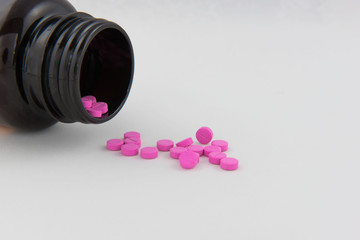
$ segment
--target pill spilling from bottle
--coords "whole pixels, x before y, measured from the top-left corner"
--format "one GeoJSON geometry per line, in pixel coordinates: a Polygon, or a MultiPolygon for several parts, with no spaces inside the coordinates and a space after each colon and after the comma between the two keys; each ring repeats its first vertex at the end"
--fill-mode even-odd
{"type": "MultiPolygon", "coordinates": [[[[116,139],[111,139],[107,141],[107,149],[111,151],[120,151],[123,156],[136,156],[140,154],[141,159],[157,159],[159,152],[169,152],[170,158],[177,159],[181,167],[185,169],[194,169],[200,162],[200,157],[203,156],[208,157],[209,163],[220,166],[221,169],[229,171],[236,170],[239,168],[239,163],[238,159],[228,157],[225,153],[228,149],[228,142],[224,140],[213,140],[213,133],[211,129],[207,127],[201,127],[196,134],[196,138],[200,144],[206,145],[207,146],[196,145],[191,137],[185,139],[175,144],[171,139],[162,139],[156,142],[156,147],[146,146],[148,147],[142,147],[141,134],[138,132],[126,132],[122,138],[116,139]]],[[[93,104],[97,102],[90,98],[93,104]]]]}
{"type": "Polygon", "coordinates": [[[92,117],[99,118],[100,118],[105,114],[108,112],[108,104],[104,102],[97,102],[97,100],[95,96],[86,96],[81,98],[84,107],[92,117]]]}

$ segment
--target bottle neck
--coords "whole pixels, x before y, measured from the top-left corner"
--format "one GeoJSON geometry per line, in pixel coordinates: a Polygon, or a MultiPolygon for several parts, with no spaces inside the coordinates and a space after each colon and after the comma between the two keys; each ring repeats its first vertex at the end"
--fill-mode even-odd
{"type": "Polygon", "coordinates": [[[64,16],[51,16],[42,18],[32,25],[22,40],[17,61],[17,77],[23,96],[27,102],[42,111],[46,111],[58,121],[68,123],[76,122],[91,123],[101,123],[109,120],[117,114],[125,102],[131,87],[134,69],[134,56],[130,41],[124,30],[116,24],[102,19],[96,19],[86,13],[74,13],[64,16]],[[87,95],[95,95],[99,101],[107,102],[109,106],[109,113],[100,118],[95,118],[89,115],[82,104],[81,97],[87,95]]]}

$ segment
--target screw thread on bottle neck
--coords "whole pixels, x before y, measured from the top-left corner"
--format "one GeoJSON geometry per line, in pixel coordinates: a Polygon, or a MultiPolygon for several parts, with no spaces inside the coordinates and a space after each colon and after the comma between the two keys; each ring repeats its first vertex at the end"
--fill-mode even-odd
{"type": "Polygon", "coordinates": [[[130,41],[124,30],[116,24],[102,19],[97,19],[85,13],[73,13],[65,16],[51,16],[38,20],[27,33],[24,37],[19,55],[20,63],[17,63],[18,79],[21,83],[23,94],[27,101],[33,105],[48,112],[59,121],[69,123],[75,122],[92,123],[101,123],[107,121],[117,114],[125,102],[131,87],[134,69],[134,56],[130,41]],[[94,95],[101,101],[106,101],[109,105],[109,113],[101,118],[92,118],[82,106],[81,97],[85,95],[94,95]]]}

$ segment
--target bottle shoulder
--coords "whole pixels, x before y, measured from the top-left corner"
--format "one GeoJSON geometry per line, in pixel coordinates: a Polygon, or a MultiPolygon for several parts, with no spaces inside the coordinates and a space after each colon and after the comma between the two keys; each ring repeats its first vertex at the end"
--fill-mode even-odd
{"type": "Polygon", "coordinates": [[[56,14],[60,15],[77,11],[68,1],[64,0],[0,0],[0,35],[11,34],[21,34],[27,30],[33,23],[35,21],[45,16],[56,14]]]}

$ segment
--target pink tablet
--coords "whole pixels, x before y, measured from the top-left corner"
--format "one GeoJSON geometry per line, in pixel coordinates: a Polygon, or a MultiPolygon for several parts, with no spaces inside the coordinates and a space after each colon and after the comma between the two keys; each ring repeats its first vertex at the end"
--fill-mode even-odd
{"type": "Polygon", "coordinates": [[[135,144],[126,144],[121,147],[121,153],[125,156],[134,156],[138,155],[139,151],[139,146],[135,144]]]}
{"type": "Polygon", "coordinates": [[[170,149],[174,147],[174,142],[172,140],[164,139],[162,140],[157,141],[157,147],[159,151],[170,151],[170,149]]]}
{"type": "Polygon", "coordinates": [[[154,147],[145,147],[143,148],[142,148],[140,152],[140,156],[144,159],[154,159],[158,157],[158,149],[154,147]]]}
{"type": "Polygon", "coordinates": [[[228,142],[224,140],[215,140],[213,141],[212,141],[211,145],[213,146],[217,146],[221,148],[222,152],[227,151],[228,149],[228,142]]]}
{"type": "Polygon", "coordinates": [[[124,139],[129,138],[140,138],[141,136],[139,132],[131,131],[130,132],[126,132],[124,135],[124,139]]]}
{"type": "Polygon", "coordinates": [[[220,166],[222,169],[230,171],[238,169],[238,160],[234,158],[223,158],[225,159],[221,159],[220,164],[220,166]]]}
{"type": "Polygon", "coordinates": [[[188,151],[180,154],[179,159],[180,164],[182,168],[187,169],[191,169],[195,167],[198,164],[199,160],[199,155],[197,153],[189,151],[188,151]]]}
{"type": "Polygon", "coordinates": [[[170,157],[176,159],[178,159],[181,153],[186,152],[187,152],[187,149],[182,147],[173,147],[175,148],[171,148],[170,151],[170,157]]]}
{"type": "Polygon", "coordinates": [[[199,154],[199,156],[202,156],[204,151],[204,147],[200,145],[192,145],[187,148],[189,152],[190,151],[195,152],[199,154]]]}
{"type": "Polygon", "coordinates": [[[211,129],[207,127],[201,127],[196,133],[196,137],[198,141],[202,144],[206,144],[210,143],[213,137],[213,133],[211,129]]]}
{"type": "Polygon", "coordinates": [[[212,152],[221,152],[221,148],[217,146],[206,146],[204,149],[204,155],[206,156],[210,156],[208,155],[212,152]]]}
{"type": "Polygon", "coordinates": [[[121,139],[111,139],[107,141],[107,149],[113,151],[117,151],[121,150],[121,148],[124,143],[125,142],[121,139]]]}
{"type": "Polygon", "coordinates": [[[193,142],[192,138],[188,138],[186,139],[181,141],[177,143],[176,144],[177,147],[187,147],[193,144],[193,142]]]}
{"type": "Polygon", "coordinates": [[[216,165],[219,165],[222,159],[226,158],[228,156],[225,153],[221,152],[211,152],[209,155],[209,162],[216,165]]]}

